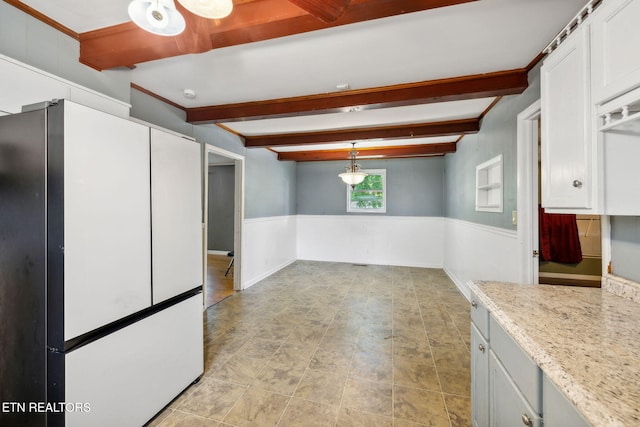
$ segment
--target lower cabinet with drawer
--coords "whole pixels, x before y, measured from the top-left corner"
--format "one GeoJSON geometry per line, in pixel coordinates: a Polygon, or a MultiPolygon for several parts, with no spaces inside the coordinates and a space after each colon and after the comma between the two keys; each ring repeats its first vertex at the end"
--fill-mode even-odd
{"type": "Polygon", "coordinates": [[[544,418],[544,426],[586,427],[590,425],[563,394],[549,380],[538,366],[502,327],[472,293],[471,298],[471,389],[472,427],[512,427],[521,426],[542,427],[544,418]]]}

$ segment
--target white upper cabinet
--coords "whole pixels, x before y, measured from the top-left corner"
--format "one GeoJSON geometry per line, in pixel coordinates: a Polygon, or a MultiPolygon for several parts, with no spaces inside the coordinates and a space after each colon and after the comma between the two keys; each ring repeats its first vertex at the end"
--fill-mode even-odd
{"type": "Polygon", "coordinates": [[[542,182],[542,205],[549,209],[576,210],[582,212],[588,212],[596,210],[597,169],[594,165],[595,155],[595,142],[592,138],[592,123],[590,92],[590,43],[589,22],[584,22],[557,47],[546,59],[541,69],[541,116],[542,134],[541,138],[542,182]]]}
{"type": "Polygon", "coordinates": [[[202,239],[201,176],[200,146],[197,142],[151,128],[151,181],[152,227],[153,303],[155,304],[202,285],[202,259],[203,244],[202,239]]]}
{"type": "Polygon", "coordinates": [[[639,52],[640,40],[640,0],[605,0],[594,14],[592,22],[592,53],[593,57],[592,80],[593,102],[599,104],[636,87],[640,86],[640,56],[639,52]]]}

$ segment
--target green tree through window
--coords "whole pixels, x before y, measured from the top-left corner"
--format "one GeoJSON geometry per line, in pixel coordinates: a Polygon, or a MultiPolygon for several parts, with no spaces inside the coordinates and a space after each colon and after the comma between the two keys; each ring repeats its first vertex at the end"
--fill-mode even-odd
{"type": "Polygon", "coordinates": [[[350,212],[375,212],[382,213],[386,212],[386,170],[367,170],[368,174],[363,182],[359,184],[353,189],[348,185],[348,205],[347,210],[350,212]]]}

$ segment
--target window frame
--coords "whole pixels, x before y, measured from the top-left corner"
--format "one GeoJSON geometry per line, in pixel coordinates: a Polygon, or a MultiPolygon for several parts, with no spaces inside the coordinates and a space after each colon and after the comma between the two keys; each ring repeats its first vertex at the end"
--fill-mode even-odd
{"type": "Polygon", "coordinates": [[[382,207],[378,209],[374,209],[351,207],[351,195],[353,191],[352,186],[346,183],[346,204],[347,212],[352,213],[364,213],[383,214],[387,212],[387,188],[386,179],[387,169],[369,169],[367,170],[361,170],[369,175],[378,175],[382,176],[382,207]]]}

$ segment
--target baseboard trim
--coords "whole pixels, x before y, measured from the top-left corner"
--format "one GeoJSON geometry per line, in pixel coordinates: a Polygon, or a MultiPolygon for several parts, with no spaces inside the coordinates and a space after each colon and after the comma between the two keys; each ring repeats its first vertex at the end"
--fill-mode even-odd
{"type": "Polygon", "coordinates": [[[274,274],[280,270],[288,266],[296,261],[295,258],[286,261],[283,263],[277,266],[242,284],[242,291],[250,287],[264,279],[274,274]]]}

